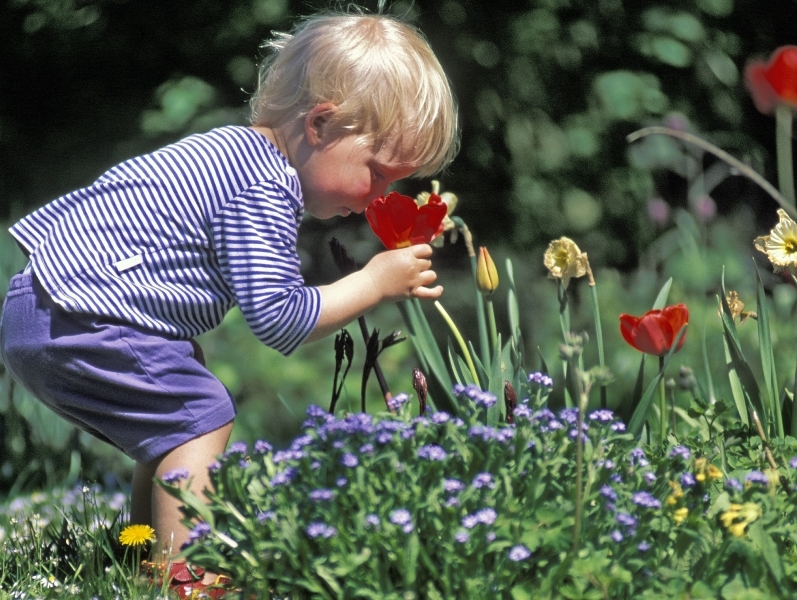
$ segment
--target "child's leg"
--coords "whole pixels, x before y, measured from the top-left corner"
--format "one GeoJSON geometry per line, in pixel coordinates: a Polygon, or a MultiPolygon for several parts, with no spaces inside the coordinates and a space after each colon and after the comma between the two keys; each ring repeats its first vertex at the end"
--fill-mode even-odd
{"type": "MultiPolygon", "coordinates": [[[[155,528],[157,540],[153,553],[153,561],[166,563],[171,556],[179,552],[183,543],[188,539],[189,530],[181,524],[180,502],[168,494],[159,486],[153,483],[153,478],[160,478],[173,469],[183,468],[188,470],[192,480],[190,489],[196,494],[201,494],[204,488],[211,488],[208,467],[225,449],[232,429],[232,421],[218,429],[191,440],[148,463],[137,463],[134,471],[131,504],[131,523],[151,524],[155,528]]],[[[206,573],[205,582],[213,582],[216,574],[206,573]]]]}

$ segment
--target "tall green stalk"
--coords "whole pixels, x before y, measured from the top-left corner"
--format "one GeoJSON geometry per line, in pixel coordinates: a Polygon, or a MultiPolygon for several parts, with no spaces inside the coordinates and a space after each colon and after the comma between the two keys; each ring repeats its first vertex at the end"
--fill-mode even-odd
{"type": "Polygon", "coordinates": [[[659,370],[661,375],[659,380],[660,410],[660,443],[662,447],[665,445],[667,434],[666,405],[666,390],[665,381],[663,373],[664,369],[664,356],[659,356],[659,370]]]}
{"type": "Polygon", "coordinates": [[[791,108],[784,103],[775,108],[776,126],[776,150],[779,190],[784,197],[794,206],[795,202],[795,189],[793,169],[792,146],[793,112],[791,108]]]}

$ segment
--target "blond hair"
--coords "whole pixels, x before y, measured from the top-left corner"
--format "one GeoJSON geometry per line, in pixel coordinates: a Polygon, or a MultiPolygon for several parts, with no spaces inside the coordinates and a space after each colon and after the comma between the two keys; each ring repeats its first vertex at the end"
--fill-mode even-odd
{"type": "Polygon", "coordinates": [[[329,102],[338,108],[330,123],[331,128],[362,134],[378,145],[394,143],[411,148],[404,161],[420,167],[414,176],[423,177],[435,174],[452,161],[458,150],[457,108],[448,80],[428,43],[417,29],[387,15],[331,13],[312,16],[300,22],[292,33],[279,33],[264,45],[274,51],[260,66],[258,86],[251,100],[251,120],[253,125],[275,127],[304,116],[316,105],[329,102]]]}

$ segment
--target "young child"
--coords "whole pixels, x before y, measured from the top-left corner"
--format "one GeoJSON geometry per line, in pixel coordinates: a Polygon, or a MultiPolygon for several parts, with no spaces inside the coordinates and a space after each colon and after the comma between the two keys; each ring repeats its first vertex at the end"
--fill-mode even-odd
{"type": "Polygon", "coordinates": [[[291,34],[278,34],[270,44],[272,55],[262,66],[252,105],[251,127],[229,126],[191,136],[148,155],[132,158],[109,170],[90,186],[58,198],[15,224],[10,231],[31,260],[25,270],[12,279],[0,326],[2,357],[14,378],[57,413],[135,459],[130,522],[153,525],[157,536],[155,560],[166,561],[188,538],[177,503],[152,482],[173,469],[188,469],[196,491],[209,487],[207,467],[226,448],[236,410],[228,390],[202,365],[201,352],[192,338],[217,326],[229,309],[238,304],[252,331],[262,342],[288,356],[303,342],[327,336],[381,303],[440,296],[427,244],[377,254],[363,269],[327,286],[305,287],[296,250],[297,228],[305,210],[320,219],[360,212],[394,182],[408,176],[430,176],[452,161],[457,145],[456,108],[447,79],[428,44],[414,28],[384,15],[328,14],[304,19],[291,34]]]}

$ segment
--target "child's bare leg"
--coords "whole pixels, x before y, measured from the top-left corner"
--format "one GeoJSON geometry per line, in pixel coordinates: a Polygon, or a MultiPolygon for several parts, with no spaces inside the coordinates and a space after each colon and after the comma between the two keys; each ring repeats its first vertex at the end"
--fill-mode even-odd
{"type": "MultiPolygon", "coordinates": [[[[174,449],[155,460],[145,464],[137,463],[133,477],[133,486],[131,502],[131,523],[149,523],[155,528],[157,538],[153,558],[157,562],[166,562],[170,556],[178,553],[182,545],[188,538],[189,530],[181,524],[180,502],[152,482],[153,478],[160,478],[173,469],[183,468],[188,470],[192,481],[190,489],[196,494],[200,494],[204,488],[210,488],[208,467],[226,447],[232,428],[232,421],[225,426],[194,439],[174,449]],[[149,507],[149,514],[143,513],[149,507]],[[136,522],[135,518],[143,519],[136,522]]],[[[215,579],[214,573],[206,573],[204,580],[207,584],[215,579]]]]}

